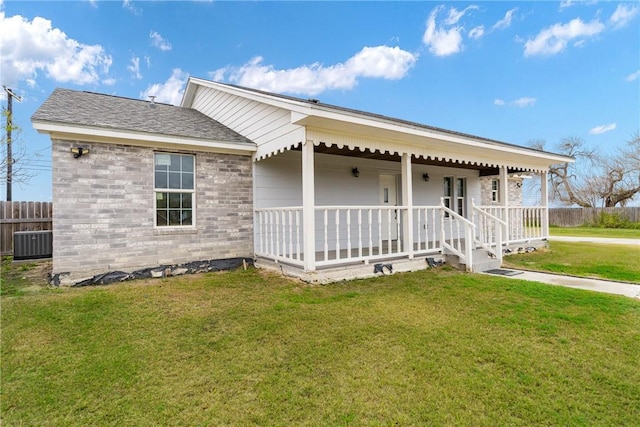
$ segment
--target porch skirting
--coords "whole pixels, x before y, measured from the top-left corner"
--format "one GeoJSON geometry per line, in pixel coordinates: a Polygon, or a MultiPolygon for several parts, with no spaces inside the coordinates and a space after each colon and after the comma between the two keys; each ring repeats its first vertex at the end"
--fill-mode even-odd
{"type": "MultiPolygon", "coordinates": [[[[336,267],[329,267],[319,268],[314,271],[305,271],[302,268],[284,263],[280,263],[266,258],[258,258],[254,262],[254,267],[276,272],[286,277],[294,278],[310,284],[325,284],[358,279],[363,279],[403,272],[410,272],[422,270],[429,268],[426,257],[422,257],[411,259],[406,258],[380,260],[374,263],[367,263],[363,262],[343,265],[336,267]],[[375,268],[381,264],[383,268],[375,268]],[[392,266],[389,271],[388,265],[392,266]]],[[[444,260],[442,255],[438,254],[433,256],[437,260],[444,260]]]]}

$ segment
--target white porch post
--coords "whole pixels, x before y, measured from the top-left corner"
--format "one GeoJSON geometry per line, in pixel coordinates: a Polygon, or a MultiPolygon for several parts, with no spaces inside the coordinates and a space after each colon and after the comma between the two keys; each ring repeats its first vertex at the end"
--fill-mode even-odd
{"type": "Polygon", "coordinates": [[[548,176],[547,172],[540,172],[541,188],[541,204],[543,208],[542,217],[542,237],[546,239],[549,237],[549,224],[548,201],[548,176]]]}
{"type": "Polygon", "coordinates": [[[314,150],[313,140],[306,140],[302,145],[302,191],[303,211],[304,259],[304,267],[305,271],[315,271],[315,189],[314,150]]]}
{"type": "Polygon", "coordinates": [[[509,210],[508,211],[509,203],[509,194],[508,189],[509,185],[508,180],[507,165],[500,167],[499,173],[500,187],[500,198],[501,204],[504,209],[504,218],[502,218],[506,223],[506,232],[504,236],[503,235],[505,244],[509,244],[510,233],[509,210]]]}
{"type": "Polygon", "coordinates": [[[412,174],[412,167],[410,155],[404,152],[401,159],[402,179],[402,197],[403,205],[408,208],[402,212],[402,222],[404,250],[408,252],[409,259],[413,259],[413,207],[412,174]]]}

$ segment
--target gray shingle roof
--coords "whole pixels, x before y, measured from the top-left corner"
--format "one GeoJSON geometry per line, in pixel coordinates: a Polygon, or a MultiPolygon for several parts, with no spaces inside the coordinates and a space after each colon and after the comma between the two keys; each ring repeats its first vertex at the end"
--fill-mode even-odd
{"type": "Polygon", "coordinates": [[[215,141],[245,143],[251,143],[252,141],[196,110],[171,105],[96,93],[57,88],[32,116],[32,121],[45,121],[64,124],[96,127],[117,130],[140,132],[170,136],[196,138],[215,141]]]}

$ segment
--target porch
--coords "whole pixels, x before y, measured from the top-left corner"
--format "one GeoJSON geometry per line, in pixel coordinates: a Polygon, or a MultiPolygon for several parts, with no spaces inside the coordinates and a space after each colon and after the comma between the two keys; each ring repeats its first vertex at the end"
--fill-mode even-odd
{"type": "Polygon", "coordinates": [[[304,232],[302,206],[260,209],[256,210],[256,236],[255,249],[257,257],[274,261],[281,270],[287,269],[289,274],[321,276],[323,271],[340,278],[364,277],[386,272],[427,268],[425,257],[444,258],[451,263],[469,271],[483,271],[501,266],[504,249],[513,246],[541,246],[548,236],[546,207],[516,207],[476,206],[473,200],[471,220],[467,219],[445,206],[445,201],[441,198],[441,204],[433,206],[315,206],[314,211],[315,222],[313,234],[316,238],[311,260],[305,256],[305,238],[310,235],[304,232]],[[313,270],[306,269],[309,264],[315,266],[313,270]]]}
{"type": "Polygon", "coordinates": [[[270,260],[274,267],[298,276],[314,277],[338,269],[344,278],[365,277],[383,265],[399,270],[400,265],[409,270],[426,268],[426,257],[444,259],[450,264],[468,271],[484,271],[502,266],[503,250],[511,245],[538,246],[545,244],[548,232],[546,173],[542,171],[526,171],[515,166],[499,166],[420,157],[404,154],[368,152],[321,143],[317,146],[309,141],[288,151],[256,162],[254,169],[257,193],[254,215],[254,249],[257,260],[270,260]],[[511,185],[514,176],[539,175],[541,207],[515,205],[511,187],[521,190],[521,178],[516,187],[511,185]],[[483,176],[492,179],[490,189],[483,188],[483,176]],[[301,204],[285,205],[287,199],[301,204]],[[476,198],[492,204],[475,203],[476,198]]]}

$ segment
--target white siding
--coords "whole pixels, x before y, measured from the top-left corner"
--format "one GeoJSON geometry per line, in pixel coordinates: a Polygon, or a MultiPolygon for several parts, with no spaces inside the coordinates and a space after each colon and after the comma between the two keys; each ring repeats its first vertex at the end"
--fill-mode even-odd
{"type": "MultiPolygon", "coordinates": [[[[398,185],[400,185],[400,162],[394,162],[321,154],[315,154],[316,178],[316,205],[375,205],[379,204],[378,191],[378,180],[380,174],[398,175],[398,185]],[[358,167],[360,174],[358,178],[353,177],[351,173],[352,167],[358,167]]],[[[299,151],[290,151],[255,163],[255,208],[302,206],[301,174],[301,157],[299,151]]],[[[473,198],[480,200],[480,180],[478,171],[473,170],[412,164],[413,196],[414,205],[439,205],[443,192],[443,179],[446,175],[467,179],[467,196],[469,201],[473,198]],[[429,182],[425,182],[422,176],[427,171],[430,177],[429,182]]]]}
{"type": "MultiPolygon", "coordinates": [[[[364,206],[379,205],[378,182],[380,174],[396,175],[398,179],[398,204],[403,205],[400,197],[401,175],[401,162],[395,162],[322,154],[315,154],[315,206],[364,206]],[[353,177],[351,172],[354,167],[358,167],[360,173],[358,178],[353,177]]],[[[255,163],[254,168],[255,192],[254,191],[255,208],[290,207],[302,205],[301,164],[301,153],[297,151],[288,151],[279,155],[255,163]]],[[[413,197],[414,206],[438,206],[443,195],[443,177],[448,176],[467,179],[467,213],[469,217],[471,197],[479,201],[481,185],[478,171],[472,170],[414,164],[412,167],[413,197]],[[429,182],[425,182],[422,176],[427,171],[430,177],[429,182]]],[[[323,218],[321,213],[316,211],[316,250],[321,252],[323,245],[323,218]]],[[[346,248],[346,232],[342,229],[340,247],[346,248]]],[[[356,224],[352,223],[352,237],[357,235],[356,224]]],[[[333,238],[329,245],[335,245],[333,238]]],[[[347,226],[342,224],[341,229],[347,226]]],[[[416,228],[414,235],[418,233],[416,228]]]]}
{"type": "Polygon", "coordinates": [[[280,108],[205,87],[199,87],[194,97],[192,108],[197,110],[239,133],[256,143],[258,147],[255,158],[260,159],[277,152],[282,152],[302,142],[305,132],[303,127],[291,124],[291,110],[280,108]]]}

